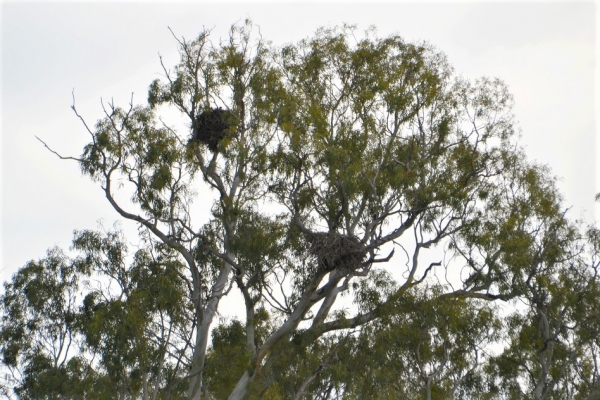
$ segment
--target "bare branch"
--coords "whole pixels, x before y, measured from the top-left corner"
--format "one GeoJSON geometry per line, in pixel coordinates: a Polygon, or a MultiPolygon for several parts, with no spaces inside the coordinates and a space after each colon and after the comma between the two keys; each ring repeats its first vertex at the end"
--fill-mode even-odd
{"type": "Polygon", "coordinates": [[[58,157],[63,160],[72,160],[80,162],[84,162],[84,160],[79,158],[67,156],[63,156],[49,147],[44,141],[37,136],[35,136],[37,140],[41,142],[50,152],[54,154],[58,157]]]}

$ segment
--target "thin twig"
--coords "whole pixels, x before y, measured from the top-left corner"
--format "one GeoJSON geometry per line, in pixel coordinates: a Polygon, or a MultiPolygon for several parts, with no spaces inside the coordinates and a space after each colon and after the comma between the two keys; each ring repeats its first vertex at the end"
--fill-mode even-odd
{"type": "Polygon", "coordinates": [[[84,162],[84,160],[83,159],[67,156],[63,156],[49,147],[44,141],[37,136],[34,135],[36,139],[40,141],[49,151],[57,156],[61,159],[66,160],[74,160],[80,162],[84,162]]]}

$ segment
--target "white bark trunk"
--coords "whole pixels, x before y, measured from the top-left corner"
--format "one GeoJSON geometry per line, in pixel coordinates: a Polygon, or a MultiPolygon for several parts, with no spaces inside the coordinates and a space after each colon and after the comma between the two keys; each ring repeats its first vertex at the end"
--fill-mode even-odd
{"type": "MultiPolygon", "coordinates": [[[[275,344],[292,332],[299,324],[311,305],[311,298],[323,277],[325,273],[321,271],[313,277],[312,281],[306,288],[295,309],[284,323],[273,333],[268,337],[260,348],[256,350],[253,362],[255,368],[259,369],[262,361],[267,355],[275,344]]],[[[246,394],[248,385],[251,379],[247,370],[238,381],[234,390],[229,397],[229,400],[242,400],[246,394]]]]}
{"type": "Polygon", "coordinates": [[[148,378],[148,373],[145,369],[142,376],[142,399],[145,400],[149,400],[148,378]]]}
{"type": "Polygon", "coordinates": [[[533,396],[535,400],[542,400],[545,396],[547,392],[547,379],[553,354],[553,348],[554,344],[550,338],[549,323],[544,312],[539,311],[540,322],[539,327],[540,335],[545,342],[544,348],[539,355],[539,361],[541,369],[537,381],[536,386],[534,389],[533,396]]]}
{"type": "Polygon", "coordinates": [[[240,400],[244,399],[247,390],[247,386],[249,382],[249,374],[246,370],[244,374],[241,378],[236,385],[236,386],[231,394],[228,399],[229,400],[240,400]]]}
{"type": "Polygon", "coordinates": [[[229,264],[224,264],[215,283],[212,288],[210,297],[204,308],[199,313],[199,323],[197,329],[195,346],[192,357],[192,366],[190,370],[190,382],[188,390],[188,400],[200,400],[202,392],[202,379],[208,339],[210,328],[218,307],[218,304],[227,284],[230,268],[229,264]]]}
{"type": "Polygon", "coordinates": [[[208,328],[210,324],[203,323],[198,328],[196,336],[196,342],[192,358],[192,366],[190,370],[190,382],[188,392],[188,400],[200,400],[201,398],[202,379],[206,350],[208,335],[208,328]]]}

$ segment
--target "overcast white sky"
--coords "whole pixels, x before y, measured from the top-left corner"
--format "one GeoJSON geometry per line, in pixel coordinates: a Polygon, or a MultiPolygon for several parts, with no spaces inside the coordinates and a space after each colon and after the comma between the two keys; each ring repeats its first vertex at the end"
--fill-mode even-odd
{"type": "MultiPolygon", "coordinates": [[[[170,66],[177,61],[176,44],[167,27],[180,36],[192,38],[204,27],[213,29],[214,37],[224,36],[231,23],[250,17],[260,27],[263,37],[278,43],[295,41],[310,35],[319,27],[351,23],[363,29],[375,24],[381,37],[395,32],[412,41],[426,40],[446,53],[457,73],[470,78],[485,76],[502,78],[514,95],[522,140],[531,158],[547,164],[560,179],[559,184],[574,217],[594,220],[594,194],[600,191],[599,140],[597,140],[598,84],[594,79],[598,64],[598,2],[472,2],[414,3],[403,2],[342,4],[272,3],[211,4],[207,3],[29,3],[3,2],[1,8],[1,159],[1,184],[0,280],[4,281],[29,260],[43,257],[47,248],[58,245],[68,249],[74,229],[96,228],[101,218],[108,227],[117,219],[115,213],[106,203],[99,188],[83,178],[74,162],[61,161],[44,149],[34,136],[38,135],[63,154],[78,155],[89,137],[70,109],[71,93],[74,88],[79,112],[93,124],[101,115],[100,98],[113,98],[117,104],[126,105],[133,91],[137,102],[145,102],[147,85],[160,74],[159,52],[170,66]]],[[[600,220],[600,209],[596,206],[595,220],[600,220]]]]}

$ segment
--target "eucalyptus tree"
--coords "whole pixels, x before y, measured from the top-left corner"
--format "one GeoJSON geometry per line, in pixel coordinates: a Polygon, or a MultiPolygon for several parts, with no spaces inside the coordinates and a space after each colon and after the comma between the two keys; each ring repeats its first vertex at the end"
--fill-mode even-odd
{"type": "Polygon", "coordinates": [[[526,307],[520,312],[513,313],[507,320],[507,346],[502,353],[490,359],[487,371],[495,386],[506,398],[543,399],[559,399],[568,398],[589,400],[600,398],[599,350],[600,326],[600,307],[598,292],[600,282],[598,257],[599,243],[598,229],[592,227],[585,231],[585,237],[570,249],[572,255],[565,259],[564,254],[554,254],[551,258],[555,261],[541,260],[532,265],[541,272],[525,282],[527,288],[521,298],[526,307]]]}
{"type": "MultiPolygon", "coordinates": [[[[59,157],[76,161],[84,174],[97,183],[118,215],[137,224],[148,247],[124,273],[139,274],[141,290],[147,277],[169,272],[154,270],[149,251],[159,248],[187,292],[166,300],[172,324],[187,321],[189,352],[182,361],[187,367],[187,398],[317,398],[406,395],[411,397],[468,396],[479,391],[499,394],[496,383],[505,377],[501,364],[485,350],[507,328],[513,338],[519,335],[499,322],[496,302],[522,298],[536,310],[524,316],[542,316],[537,284],[551,291],[547,283],[577,259],[571,250],[576,236],[564,215],[560,199],[546,170],[528,162],[516,144],[511,95],[502,81],[485,78],[471,82],[456,76],[444,55],[426,43],[409,43],[396,35],[380,38],[371,30],[361,36],[351,27],[324,29],[298,43],[276,47],[266,42],[249,23],[233,26],[227,39],[213,43],[207,30],[192,40],[178,39],[180,61],[150,85],[147,105],[104,105],[105,116],[92,127],[72,105],[91,138],[80,157],[59,157]],[[213,328],[221,299],[236,290],[243,298],[243,318],[213,328]],[[161,113],[175,110],[181,115],[185,128],[164,124],[161,113]],[[211,209],[208,220],[197,219],[201,209],[211,209]],[[373,380],[356,379],[362,369],[373,380]]],[[[94,309],[87,320],[89,345],[106,354],[112,349],[127,352],[126,346],[94,336],[94,321],[119,309],[98,307],[93,293],[84,302],[94,309]]],[[[594,386],[597,375],[582,358],[573,357],[573,371],[581,371],[579,381],[594,386]]],[[[141,311],[131,323],[131,337],[144,338],[134,325],[145,325],[149,315],[141,311]]],[[[538,386],[551,378],[542,371],[526,389],[538,396],[538,386]]],[[[552,361],[534,360],[534,347],[529,360],[545,371],[552,361]]],[[[586,341],[585,357],[597,351],[597,342],[586,341]]],[[[131,356],[152,360],[153,355],[135,349],[131,356]]],[[[598,289],[581,286],[585,294],[598,289]]],[[[150,296],[140,298],[142,307],[150,296]]]]}
{"type": "Polygon", "coordinates": [[[55,397],[62,394],[74,395],[80,385],[67,386],[68,380],[85,379],[86,367],[83,358],[70,358],[69,349],[77,347],[75,322],[77,311],[76,298],[80,283],[76,272],[77,266],[69,261],[60,249],[51,249],[43,260],[27,263],[13,278],[11,284],[5,283],[5,290],[2,296],[2,325],[0,331],[0,347],[2,354],[2,362],[8,371],[7,375],[18,384],[13,386],[20,398],[34,398],[55,397]]]}
{"type": "Polygon", "coordinates": [[[126,263],[128,248],[119,230],[104,232],[80,231],[75,233],[73,249],[78,255],[73,257],[56,248],[50,250],[45,258],[30,262],[18,271],[10,282],[5,282],[5,292],[0,298],[2,325],[0,329],[0,354],[13,383],[5,395],[26,399],[134,399],[181,398],[181,386],[184,381],[189,334],[190,308],[182,306],[186,289],[179,273],[182,264],[160,248],[142,248],[136,252],[131,263],[126,263]]]}

